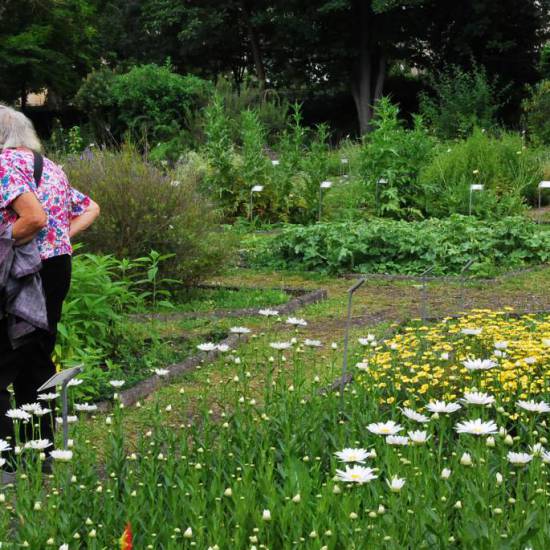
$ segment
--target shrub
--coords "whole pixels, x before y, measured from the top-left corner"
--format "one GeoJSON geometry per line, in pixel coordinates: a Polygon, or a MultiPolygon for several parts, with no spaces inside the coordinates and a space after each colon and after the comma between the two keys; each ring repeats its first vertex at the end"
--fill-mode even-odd
{"type": "Polygon", "coordinates": [[[458,67],[452,65],[447,71],[441,72],[430,79],[430,83],[433,90],[433,95],[421,94],[420,101],[420,112],[440,138],[448,139],[468,136],[475,127],[490,128],[495,125],[495,114],[498,108],[498,104],[494,86],[488,80],[483,67],[476,66],[468,73],[458,67]]]}
{"type": "Polygon", "coordinates": [[[183,178],[173,171],[163,172],[143,160],[133,147],[127,145],[118,152],[99,151],[85,156],[81,159],[68,159],[65,168],[73,185],[92,196],[102,207],[102,217],[82,237],[90,251],[112,254],[119,258],[127,257],[134,258],[146,255],[153,249],[162,254],[174,254],[173,258],[165,262],[165,272],[182,280],[183,284],[192,284],[220,269],[231,256],[232,247],[230,237],[218,228],[219,216],[208,201],[197,191],[197,179],[188,171],[183,178]]]}
{"type": "Polygon", "coordinates": [[[388,98],[383,98],[376,104],[373,131],[364,138],[360,173],[365,185],[363,199],[379,215],[400,218],[415,218],[422,217],[424,208],[423,190],[417,185],[417,179],[420,169],[429,159],[434,145],[433,141],[428,135],[420,118],[415,118],[413,130],[406,130],[398,118],[398,108],[390,102],[388,98]],[[381,179],[386,183],[378,183],[381,179]]]}
{"type": "Polygon", "coordinates": [[[145,137],[155,142],[170,140],[188,126],[187,121],[193,112],[205,106],[212,93],[212,84],[193,75],[182,76],[171,71],[170,67],[150,64],[137,66],[120,75],[108,70],[103,70],[90,74],[77,94],[75,101],[80,108],[101,120],[112,121],[115,127],[113,131],[118,138],[127,131],[131,131],[136,136],[145,137]]]}
{"type": "Polygon", "coordinates": [[[475,194],[473,204],[473,213],[482,217],[498,217],[520,213],[524,210],[525,198],[533,195],[535,187],[541,177],[541,164],[539,152],[524,148],[520,135],[505,132],[499,137],[490,136],[488,132],[477,130],[468,139],[459,142],[441,145],[429,164],[422,169],[419,178],[419,184],[425,191],[425,208],[429,216],[443,217],[451,213],[467,214],[469,210],[469,193],[471,183],[479,183],[485,186],[484,190],[475,194]]]}
{"type": "Polygon", "coordinates": [[[547,230],[521,217],[510,217],[489,224],[469,217],[455,215],[443,220],[430,219],[418,222],[411,222],[376,219],[369,222],[327,223],[307,227],[289,226],[273,239],[264,242],[251,254],[252,264],[265,265],[338,273],[353,271],[362,272],[412,274],[419,274],[429,267],[435,266],[434,275],[457,274],[469,260],[475,260],[470,270],[476,275],[489,275],[501,269],[515,268],[530,263],[547,261],[550,257],[550,241],[547,230]]]}
{"type": "Polygon", "coordinates": [[[525,116],[525,120],[530,139],[537,144],[541,144],[550,145],[550,80],[545,80],[541,82],[532,90],[531,95],[523,104],[523,108],[525,116]]]}

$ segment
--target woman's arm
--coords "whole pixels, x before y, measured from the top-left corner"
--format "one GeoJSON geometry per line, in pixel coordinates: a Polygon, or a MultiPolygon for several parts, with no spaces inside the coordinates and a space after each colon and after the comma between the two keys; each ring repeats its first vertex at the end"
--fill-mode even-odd
{"type": "Polygon", "coordinates": [[[47,225],[47,216],[36,196],[31,192],[27,192],[22,194],[12,202],[11,207],[19,217],[12,227],[12,238],[15,240],[16,246],[25,244],[31,241],[41,229],[47,225]]]}
{"type": "Polygon", "coordinates": [[[92,225],[92,224],[100,214],[100,208],[98,204],[91,200],[88,207],[85,212],[78,216],[74,217],[71,221],[70,230],[69,234],[71,239],[72,238],[92,225]]]}

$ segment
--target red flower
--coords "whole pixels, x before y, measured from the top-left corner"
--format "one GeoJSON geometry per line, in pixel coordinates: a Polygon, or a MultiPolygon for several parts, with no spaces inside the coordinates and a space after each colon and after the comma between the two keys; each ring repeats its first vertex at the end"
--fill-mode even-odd
{"type": "Polygon", "coordinates": [[[133,540],[132,532],[130,523],[127,523],[124,531],[120,539],[120,550],[132,550],[133,546],[132,542],[133,540]]]}

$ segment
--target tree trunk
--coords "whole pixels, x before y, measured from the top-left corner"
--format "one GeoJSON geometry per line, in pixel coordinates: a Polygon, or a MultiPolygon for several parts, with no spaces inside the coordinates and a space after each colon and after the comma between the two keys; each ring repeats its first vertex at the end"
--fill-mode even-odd
{"type": "Polygon", "coordinates": [[[251,20],[251,11],[247,2],[243,0],[242,4],[249,41],[257,77],[259,82],[260,89],[263,90],[266,88],[266,79],[265,66],[263,60],[258,33],[251,20]]]}
{"type": "Polygon", "coordinates": [[[373,42],[372,33],[374,15],[370,8],[369,2],[362,0],[355,0],[354,5],[354,16],[356,31],[358,52],[352,77],[351,90],[358,116],[360,134],[362,135],[370,131],[374,104],[382,95],[386,72],[386,59],[373,42]]]}

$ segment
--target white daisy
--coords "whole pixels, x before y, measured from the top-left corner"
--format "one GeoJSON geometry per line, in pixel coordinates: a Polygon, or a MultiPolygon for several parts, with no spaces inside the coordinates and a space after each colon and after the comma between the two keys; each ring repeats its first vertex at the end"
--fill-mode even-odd
{"type": "Polygon", "coordinates": [[[415,444],[421,444],[426,443],[431,436],[428,436],[426,431],[422,431],[418,430],[416,431],[410,431],[409,430],[408,435],[411,441],[415,444]]]}
{"type": "Polygon", "coordinates": [[[390,445],[392,445],[405,446],[409,444],[409,438],[405,436],[393,435],[389,435],[386,439],[386,443],[390,445]]]}
{"type": "Polygon", "coordinates": [[[52,446],[52,443],[47,439],[41,439],[37,440],[31,440],[25,443],[24,447],[28,449],[38,450],[40,451],[52,446]]]}
{"type": "Polygon", "coordinates": [[[437,401],[437,400],[427,404],[426,408],[433,413],[442,413],[449,414],[455,412],[461,408],[461,405],[457,403],[447,403],[444,401],[437,401]]]}
{"type": "Polygon", "coordinates": [[[197,345],[197,348],[201,351],[208,352],[213,351],[217,349],[217,345],[211,342],[208,342],[197,345]]]}
{"type": "Polygon", "coordinates": [[[473,371],[484,370],[488,370],[497,366],[497,362],[487,359],[468,359],[464,361],[463,360],[463,364],[466,369],[473,371]]]}
{"type": "Polygon", "coordinates": [[[125,381],[123,380],[110,380],[109,383],[112,387],[117,388],[118,388],[122,387],[125,383],[125,381]]]}
{"type": "Polygon", "coordinates": [[[367,429],[372,433],[379,435],[394,435],[403,430],[402,426],[401,426],[392,420],[384,423],[383,422],[377,423],[372,423],[367,426],[367,429]]]}
{"type": "Polygon", "coordinates": [[[372,457],[372,453],[365,449],[359,448],[344,448],[343,450],[335,453],[335,454],[341,461],[346,462],[353,462],[364,463],[366,459],[370,458],[372,457]]]}
{"type": "Polygon", "coordinates": [[[545,413],[550,412],[550,405],[543,401],[538,402],[538,403],[533,400],[525,401],[520,400],[515,404],[520,408],[525,410],[531,412],[545,413]]]}
{"type": "Polygon", "coordinates": [[[469,335],[476,336],[482,333],[482,328],[463,328],[462,330],[461,328],[461,333],[465,335],[469,335]]]}
{"type": "Polygon", "coordinates": [[[2,439],[0,439],[0,453],[11,450],[11,448],[10,444],[6,441],[2,439]]]}
{"type": "Polygon", "coordinates": [[[26,403],[21,406],[21,409],[31,414],[35,414],[37,410],[39,413],[42,409],[42,408],[40,403],[26,403]]]}
{"type": "Polygon", "coordinates": [[[494,343],[494,345],[495,349],[500,350],[504,350],[508,348],[509,342],[507,341],[498,341],[494,343]]]}
{"type": "Polygon", "coordinates": [[[89,412],[96,411],[98,407],[94,404],[84,403],[80,404],[75,404],[74,406],[76,411],[83,412],[89,412]]]}
{"type": "Polygon", "coordinates": [[[55,460],[64,461],[69,461],[71,460],[73,456],[73,452],[70,450],[54,450],[50,452],[50,456],[55,460]]]}
{"type": "Polygon", "coordinates": [[[322,347],[322,342],[319,340],[309,339],[305,339],[304,341],[304,345],[310,347],[322,347]]]}
{"type": "Polygon", "coordinates": [[[528,463],[533,459],[532,455],[525,453],[518,453],[510,451],[507,455],[507,458],[509,462],[515,465],[524,465],[528,463]]]}
{"type": "Polygon", "coordinates": [[[386,479],[386,482],[388,486],[392,492],[400,492],[403,487],[405,484],[405,479],[403,478],[399,478],[396,476],[394,476],[390,479],[386,479]]]}
{"type": "Polygon", "coordinates": [[[230,350],[230,346],[226,344],[218,344],[217,347],[218,351],[225,353],[229,351],[230,350]]]}
{"type": "Polygon", "coordinates": [[[303,319],[293,317],[289,317],[288,319],[287,317],[286,323],[295,326],[303,326],[303,327],[307,326],[307,322],[303,319]]]}
{"type": "Polygon", "coordinates": [[[400,409],[404,415],[405,416],[411,420],[412,420],[419,423],[426,423],[430,421],[430,418],[422,414],[417,412],[410,408],[405,407],[401,409],[400,409]]]}
{"type": "Polygon", "coordinates": [[[25,411],[20,409],[10,409],[6,412],[6,416],[12,419],[13,420],[21,420],[25,422],[29,421],[31,419],[31,415],[25,411]]]}
{"type": "Polygon", "coordinates": [[[60,394],[58,393],[45,393],[37,395],[39,396],[36,398],[41,401],[48,401],[53,400],[59,397],[60,394]]]}
{"type": "Polygon", "coordinates": [[[170,373],[169,369],[157,368],[153,370],[155,371],[154,372],[157,376],[162,377],[166,376],[170,373]]]}
{"type": "Polygon", "coordinates": [[[247,328],[248,327],[237,326],[236,327],[232,327],[230,328],[230,332],[234,334],[247,334],[251,333],[251,329],[247,328]]]}
{"type": "Polygon", "coordinates": [[[367,371],[369,370],[369,366],[368,362],[360,362],[356,364],[356,368],[357,368],[360,370],[367,371]]]}
{"type": "Polygon", "coordinates": [[[486,393],[478,392],[465,392],[464,396],[461,400],[463,403],[473,405],[489,405],[495,403],[495,397],[491,396],[486,393]]]}
{"type": "Polygon", "coordinates": [[[267,308],[265,309],[260,309],[258,313],[263,316],[268,317],[273,316],[277,316],[279,313],[279,311],[274,309],[267,308]]]}
{"type": "Polygon", "coordinates": [[[269,344],[271,348],[275,349],[280,351],[288,349],[292,346],[292,342],[273,342],[269,344]]]}
{"type": "Polygon", "coordinates": [[[336,470],[336,478],[340,481],[350,483],[357,483],[361,484],[369,482],[377,478],[372,468],[365,467],[359,466],[354,466],[352,467],[346,467],[345,471],[341,470],[336,470]]]}
{"type": "MultiPolygon", "coordinates": [[[[74,423],[78,421],[78,417],[74,415],[68,415],[67,418],[67,423],[74,423]]],[[[56,417],[56,419],[55,419],[58,424],[62,424],[63,422],[63,417],[56,417]]]]}
{"type": "Polygon", "coordinates": [[[458,423],[455,427],[456,433],[462,433],[476,435],[486,435],[498,433],[498,428],[495,422],[491,420],[485,422],[481,419],[477,419],[473,420],[469,420],[458,423]]]}

